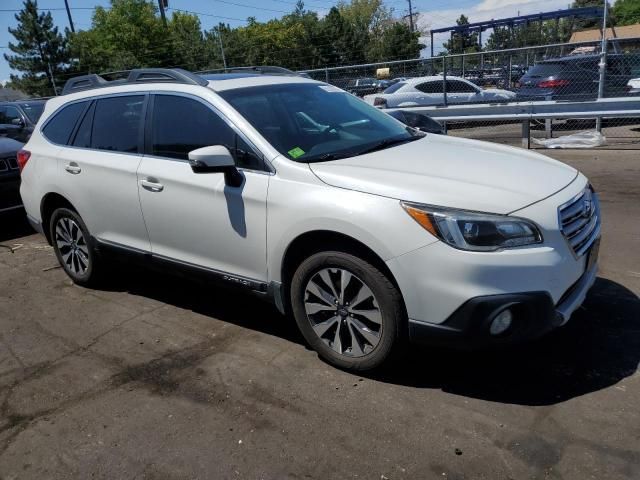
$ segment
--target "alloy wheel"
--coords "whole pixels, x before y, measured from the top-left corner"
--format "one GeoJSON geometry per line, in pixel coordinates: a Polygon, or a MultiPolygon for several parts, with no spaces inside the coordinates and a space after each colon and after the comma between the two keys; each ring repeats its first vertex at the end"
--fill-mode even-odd
{"type": "Polygon", "coordinates": [[[383,323],[382,316],[377,299],[370,288],[357,276],[343,268],[325,268],[315,273],[309,280],[305,289],[304,305],[307,316],[316,335],[336,353],[352,357],[360,357],[368,354],[377,346],[381,338],[383,323]]]}
{"type": "Polygon", "coordinates": [[[90,261],[87,243],[80,227],[72,218],[66,217],[62,217],[57,221],[55,231],[55,241],[61,257],[63,265],[68,271],[76,275],[84,275],[89,267],[90,261]]]}

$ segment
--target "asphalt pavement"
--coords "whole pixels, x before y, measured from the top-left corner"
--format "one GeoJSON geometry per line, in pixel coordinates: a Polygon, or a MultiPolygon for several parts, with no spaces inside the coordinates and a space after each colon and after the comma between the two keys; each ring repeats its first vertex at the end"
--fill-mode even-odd
{"type": "Polygon", "coordinates": [[[0,218],[0,479],[7,479],[474,479],[640,479],[640,191],[640,154],[636,151],[555,151],[550,154],[579,168],[590,177],[601,198],[603,226],[599,277],[587,300],[568,325],[537,342],[509,350],[465,352],[428,348],[408,348],[400,358],[375,375],[354,375],[328,366],[306,347],[292,320],[279,315],[273,307],[253,297],[176,277],[120,265],[115,278],[99,291],[74,286],[58,266],[53,252],[42,237],[31,231],[20,214],[0,218]]]}

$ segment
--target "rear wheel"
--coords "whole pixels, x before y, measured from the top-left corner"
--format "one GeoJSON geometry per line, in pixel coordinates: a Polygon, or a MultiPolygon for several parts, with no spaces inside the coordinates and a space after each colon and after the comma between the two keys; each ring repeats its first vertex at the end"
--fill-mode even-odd
{"type": "Polygon", "coordinates": [[[291,304],[296,321],[307,342],[327,361],[339,367],[354,370],[368,370],[378,367],[389,357],[400,336],[400,329],[404,319],[404,311],[399,291],[382,272],[367,261],[343,252],[321,252],[304,260],[294,274],[291,286],[291,304]]]}
{"type": "Polygon", "coordinates": [[[55,253],[62,267],[70,278],[76,283],[84,286],[88,286],[96,284],[101,273],[98,256],[91,243],[89,232],[81,218],[75,211],[65,208],[59,208],[52,213],[49,229],[55,253]]]}

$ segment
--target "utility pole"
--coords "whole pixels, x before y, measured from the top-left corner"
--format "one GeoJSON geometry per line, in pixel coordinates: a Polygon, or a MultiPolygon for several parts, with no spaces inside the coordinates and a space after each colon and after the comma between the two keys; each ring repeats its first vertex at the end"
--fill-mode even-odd
{"type": "Polygon", "coordinates": [[[412,0],[408,0],[409,10],[410,30],[413,34],[414,30],[413,12],[412,7],[412,0]]]}
{"type": "Polygon", "coordinates": [[[67,13],[70,26],[70,29],[72,33],[75,33],[74,23],[73,22],[71,13],[70,8],[68,2],[68,0],[64,0],[65,5],[67,13]]]}
{"type": "Polygon", "coordinates": [[[222,39],[222,32],[220,28],[218,27],[217,29],[218,33],[219,47],[220,45],[221,54],[225,71],[226,71],[227,67],[227,65],[224,50],[222,39]]]}
{"type": "MultiPolygon", "coordinates": [[[[608,0],[604,0],[604,4],[602,28],[601,51],[600,55],[599,72],[598,95],[598,99],[603,98],[604,94],[605,80],[607,57],[607,42],[606,38],[607,26],[608,0]]],[[[597,117],[596,126],[598,132],[601,132],[602,126],[602,117],[597,117]]]]}
{"type": "Polygon", "coordinates": [[[162,21],[165,27],[167,26],[167,22],[166,18],[165,9],[168,5],[168,1],[166,0],[158,0],[158,4],[161,16],[162,21]]]}

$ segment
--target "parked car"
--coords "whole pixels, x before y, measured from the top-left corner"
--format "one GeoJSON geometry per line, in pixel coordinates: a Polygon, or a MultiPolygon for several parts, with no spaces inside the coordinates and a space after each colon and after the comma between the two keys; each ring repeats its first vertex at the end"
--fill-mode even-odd
{"type": "Polygon", "coordinates": [[[629,80],[627,83],[627,93],[631,95],[636,95],[640,94],[640,78],[636,78],[629,80]]]}
{"type": "MultiPolygon", "coordinates": [[[[519,81],[516,90],[518,98],[524,100],[571,100],[578,101],[591,100],[597,98],[598,94],[600,55],[587,54],[589,55],[575,55],[542,61],[533,65],[519,81]]],[[[634,62],[640,63],[640,56],[616,54],[609,54],[607,58],[607,66],[605,72],[605,81],[604,96],[609,97],[624,96],[628,94],[626,87],[632,77],[632,69],[634,62]]]]}
{"type": "Polygon", "coordinates": [[[447,134],[443,126],[438,122],[427,115],[422,113],[407,111],[409,110],[394,110],[387,113],[406,125],[424,132],[445,135],[447,134]]]}
{"type": "Polygon", "coordinates": [[[535,338],[567,322],[595,280],[600,232],[599,200],[585,177],[573,168],[534,152],[494,144],[417,132],[334,86],[300,77],[266,75],[210,80],[181,70],[142,69],[132,71],[126,81],[110,84],[94,74],[68,80],[63,95],[50,100],[35,132],[18,157],[22,175],[21,192],[30,223],[45,235],[65,272],[76,283],[90,287],[99,281],[110,253],[208,277],[272,300],[280,311],[292,313],[306,341],[327,361],[342,368],[365,370],[381,365],[406,338],[413,341],[443,341],[467,347],[480,344],[498,345],[535,338]]]}
{"type": "MultiPolygon", "coordinates": [[[[391,108],[417,106],[440,105],[444,103],[444,95],[443,90],[444,76],[431,76],[414,78],[397,83],[386,89],[383,93],[366,95],[363,99],[369,104],[383,108],[391,108]]],[[[464,103],[506,101],[515,98],[515,94],[507,90],[495,89],[482,89],[464,78],[447,76],[446,82],[447,98],[447,103],[464,103]]]]}
{"type": "Polygon", "coordinates": [[[24,143],[28,140],[43,110],[46,100],[41,99],[29,100],[6,102],[0,102],[0,136],[8,137],[24,143]]]}
{"type": "Polygon", "coordinates": [[[374,78],[360,78],[351,80],[346,86],[345,90],[348,92],[361,97],[379,91],[379,81],[374,78]]]}
{"type": "Polygon", "coordinates": [[[9,138],[0,137],[0,214],[10,211],[22,208],[22,203],[19,191],[20,183],[20,176],[17,158],[18,151],[23,147],[22,143],[9,138]]]}

